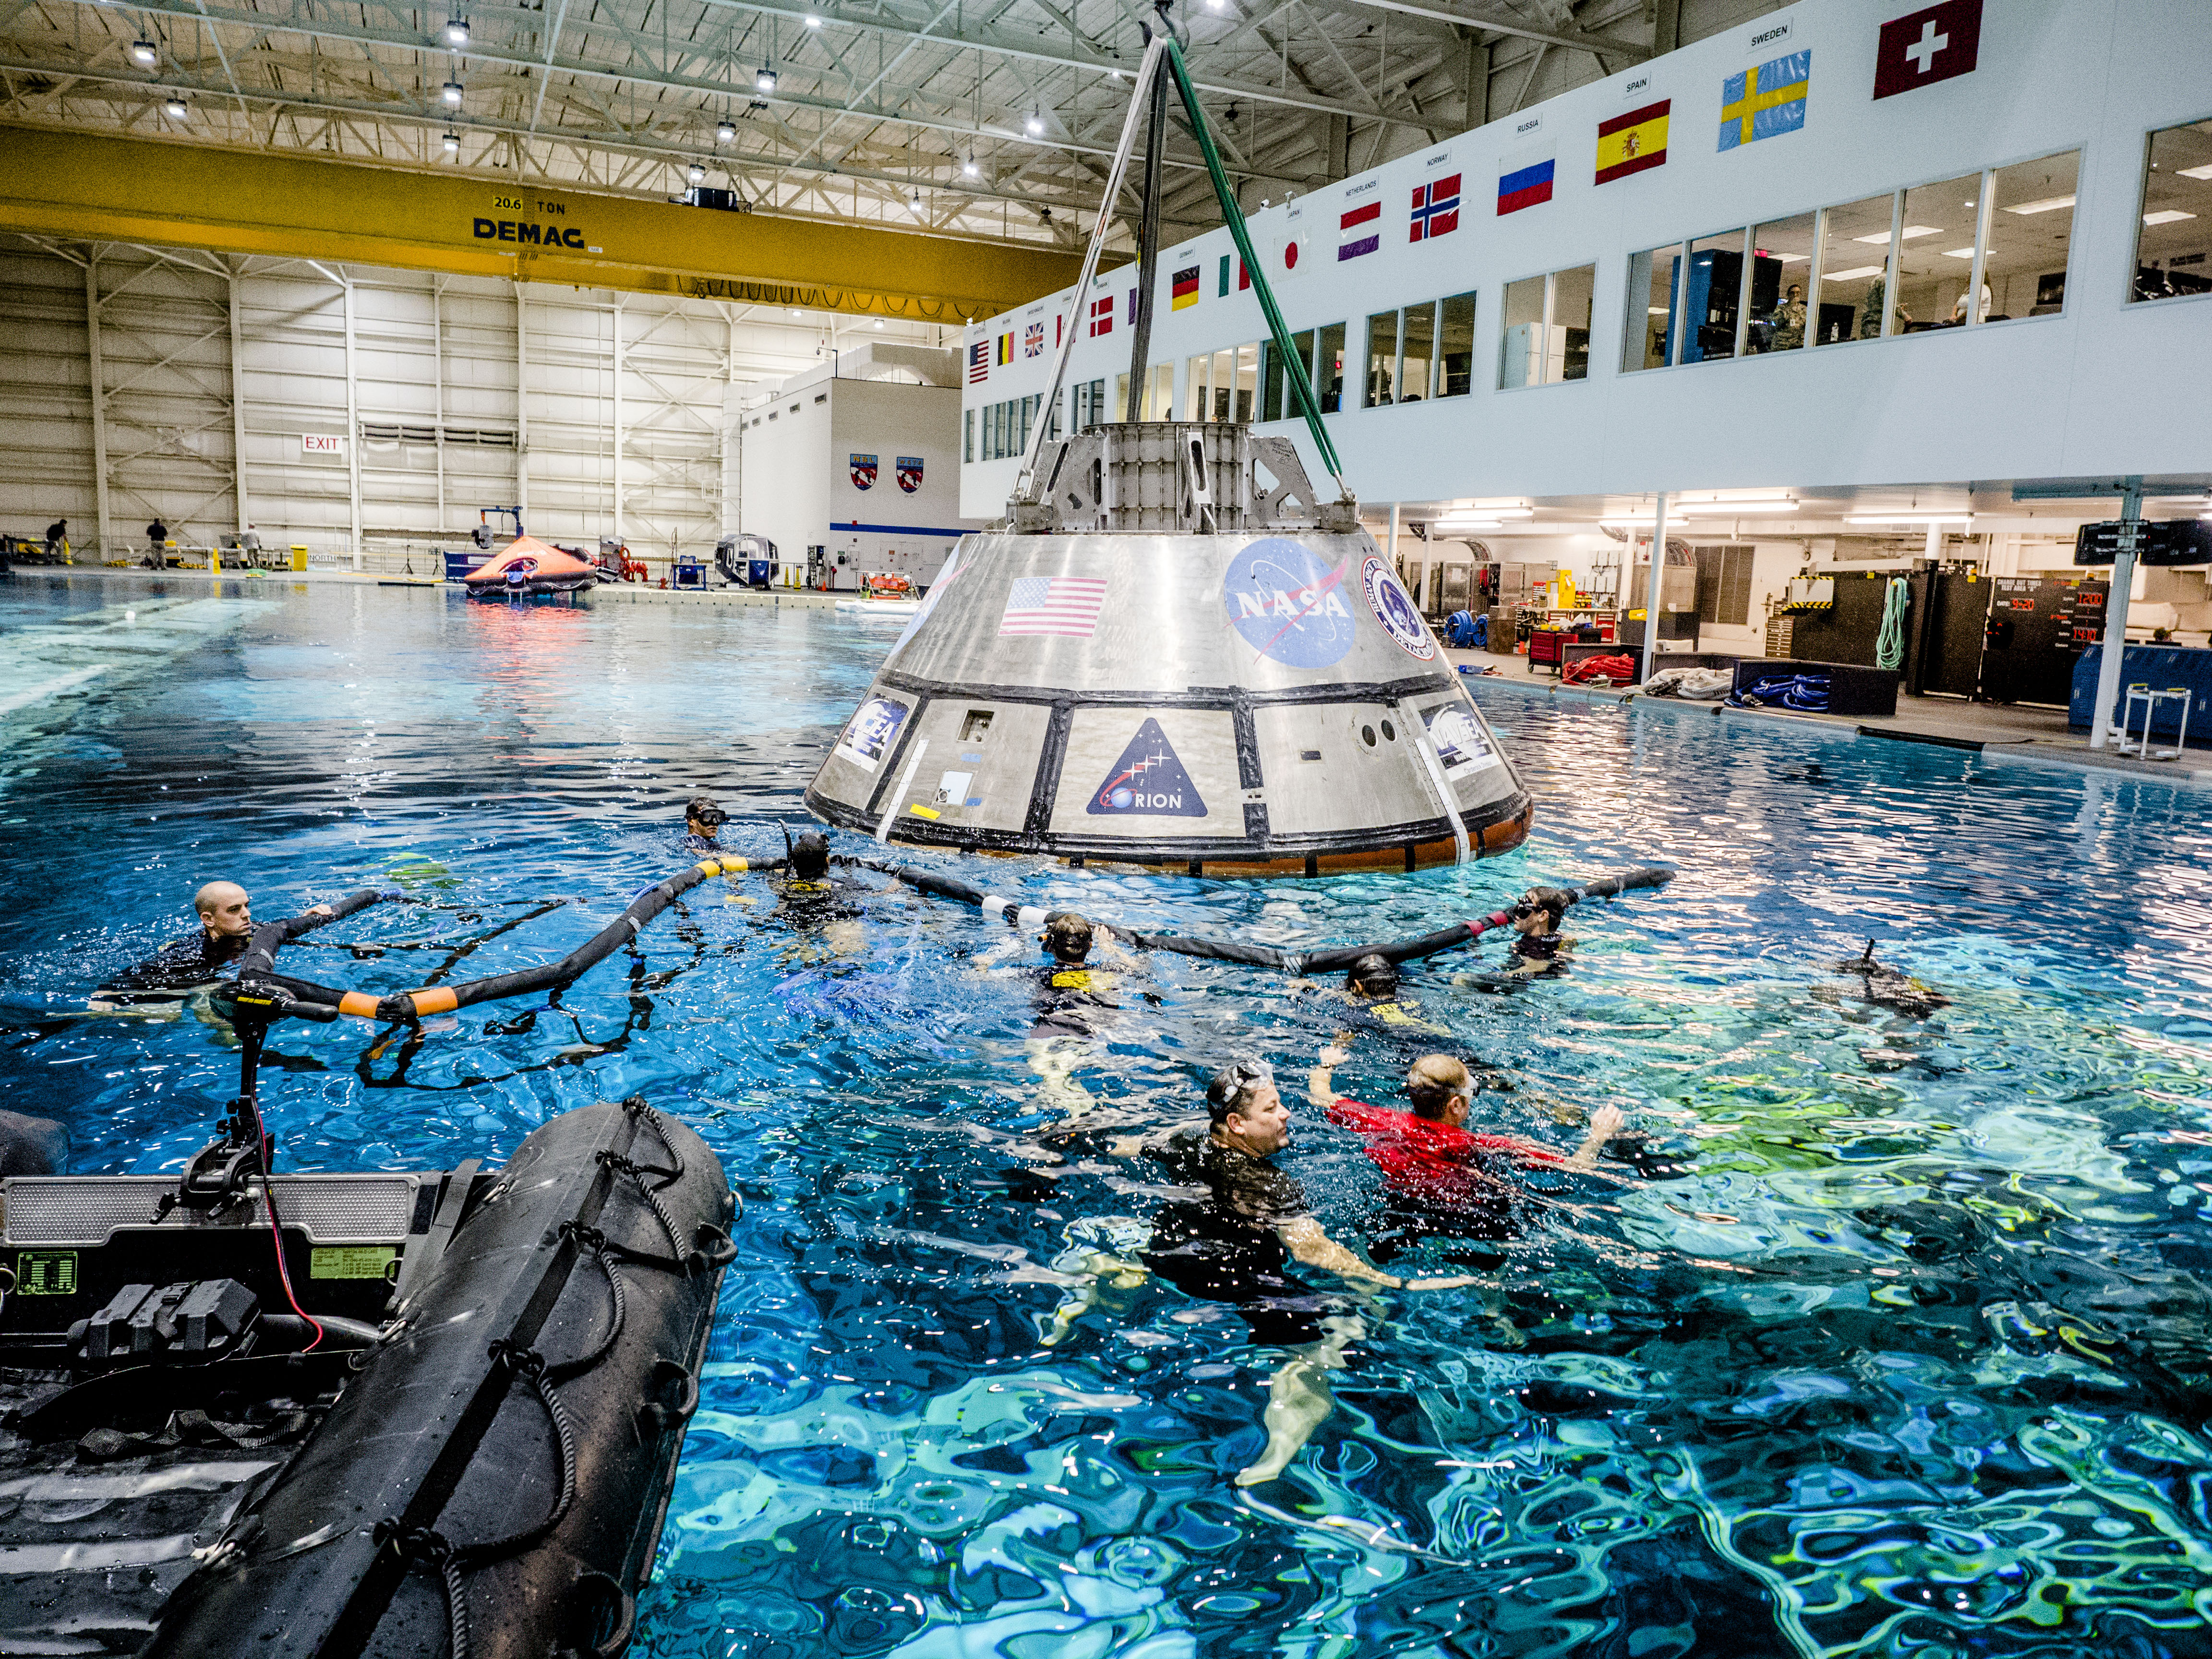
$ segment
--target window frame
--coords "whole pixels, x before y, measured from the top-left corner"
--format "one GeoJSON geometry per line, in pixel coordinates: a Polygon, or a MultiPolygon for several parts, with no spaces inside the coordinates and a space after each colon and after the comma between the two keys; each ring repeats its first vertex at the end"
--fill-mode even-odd
{"type": "MultiPolygon", "coordinates": [[[[2163,133],[2185,128],[2198,128],[2212,123],[2212,110],[2203,116],[2179,121],[2170,121],[2143,132],[2132,230],[2130,254],[2124,276],[2124,307],[2212,298],[2212,288],[2195,294],[2139,296],[2135,289],[2141,267],[2145,214],[2148,205],[2152,144],[2163,133]]],[[[2069,286],[2071,246],[2069,240],[2069,286]]]]}
{"type": "Polygon", "coordinates": [[[1563,337],[1559,379],[1551,379],[1551,333],[1557,313],[1557,291],[1559,276],[1588,269],[1591,273],[1592,307],[1588,333],[1594,335],[1596,313],[1595,298],[1601,261],[1595,257],[1570,266],[1511,279],[1503,285],[1500,301],[1500,348],[1498,356],[1496,391],[1505,392],[1535,390],[1547,386],[1586,383],[1589,380],[1589,342],[1585,341],[1583,374],[1572,380],[1565,375],[1565,349],[1563,337]],[[1521,283],[1541,280],[1541,302],[1534,345],[1534,378],[1513,386],[1504,386],[1507,304],[1504,295],[1521,283]]]}

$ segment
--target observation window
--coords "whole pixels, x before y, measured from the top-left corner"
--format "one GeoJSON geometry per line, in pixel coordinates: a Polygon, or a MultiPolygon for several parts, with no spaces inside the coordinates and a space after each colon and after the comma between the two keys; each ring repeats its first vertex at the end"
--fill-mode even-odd
{"type": "Polygon", "coordinates": [[[1504,298],[1498,384],[1504,390],[1587,378],[1589,330],[1595,288],[1595,265],[1586,265],[1508,283],[1504,298]]]}
{"type": "Polygon", "coordinates": [[[2079,152],[2069,152],[1994,170],[1994,198],[1982,272],[1991,297],[1990,321],[2058,313],[2063,309],[2079,167],[2079,152]]]}
{"type": "Polygon", "coordinates": [[[975,459],[975,410],[970,409],[963,412],[963,463],[973,463],[975,459]]]}
{"type": "Polygon", "coordinates": [[[2212,119],[2152,132],[2148,137],[2130,301],[2143,301],[2212,292],[2212,119]]]}
{"type": "MultiPolygon", "coordinates": [[[[1890,333],[1906,334],[1967,325],[1973,295],[1972,283],[1982,217],[1983,176],[1978,173],[1904,191],[1896,258],[1899,278],[1890,333]]],[[[1986,304],[1974,313],[1977,318],[1989,315],[1986,304]]]]}
{"type": "Polygon", "coordinates": [[[1403,314],[1397,397],[1401,404],[1422,401],[1431,396],[1435,352],[1437,304],[1432,302],[1407,308],[1403,314]]]}
{"type": "Polygon", "coordinates": [[[1810,212],[1756,227],[1752,233],[1752,272],[1746,308],[1743,351],[1753,355],[1801,349],[1806,342],[1808,302],[1817,216],[1810,212]]]}
{"type": "Polygon", "coordinates": [[[1665,366],[1669,362],[1684,248],[1678,242],[1632,255],[1628,264],[1627,312],[1624,325],[1622,370],[1629,372],[1665,366]]]}
{"type": "Polygon", "coordinates": [[[1437,397],[1464,396],[1471,392],[1476,317],[1476,294],[1468,292],[1445,298],[1440,304],[1437,348],[1437,397]]]}
{"type": "Polygon", "coordinates": [[[1741,319],[1747,231],[1739,228],[1699,238],[1688,244],[1678,360],[1685,364],[1726,360],[1735,356],[1741,319]]]}
{"type": "Polygon", "coordinates": [[[1315,379],[1320,410],[1323,414],[1337,412],[1342,408],[1346,325],[1341,322],[1318,329],[1315,379]]]}
{"type": "Polygon", "coordinates": [[[1395,310],[1370,315],[1367,320],[1366,368],[1362,407],[1370,408],[1395,403],[1395,391],[1400,315],[1395,310]]]}
{"type": "Polygon", "coordinates": [[[1881,332],[1897,202],[1893,192],[1826,210],[1822,215],[1816,325],[1814,344],[1828,345],[1856,339],[1878,337],[1881,332]]]}

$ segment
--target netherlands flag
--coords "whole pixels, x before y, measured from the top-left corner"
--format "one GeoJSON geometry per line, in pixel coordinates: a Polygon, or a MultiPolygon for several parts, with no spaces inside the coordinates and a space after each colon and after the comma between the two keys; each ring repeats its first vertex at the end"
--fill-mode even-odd
{"type": "Polygon", "coordinates": [[[1340,216],[1339,261],[1348,260],[1373,252],[1379,247],[1381,206],[1380,201],[1372,201],[1345,211],[1340,216]]]}
{"type": "Polygon", "coordinates": [[[1499,179],[1497,212],[1499,216],[1547,202],[1553,198],[1554,160],[1547,159],[1504,173],[1499,179]]]}
{"type": "Polygon", "coordinates": [[[1416,243],[1449,234],[1458,227],[1462,175],[1455,173],[1413,188],[1409,240],[1416,243]]]}

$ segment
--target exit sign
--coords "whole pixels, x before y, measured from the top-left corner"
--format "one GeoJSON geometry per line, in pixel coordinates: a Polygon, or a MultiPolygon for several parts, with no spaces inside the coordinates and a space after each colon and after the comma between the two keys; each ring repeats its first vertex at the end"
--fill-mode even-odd
{"type": "Polygon", "coordinates": [[[344,439],[342,434],[307,434],[301,436],[303,453],[342,454],[344,439]]]}

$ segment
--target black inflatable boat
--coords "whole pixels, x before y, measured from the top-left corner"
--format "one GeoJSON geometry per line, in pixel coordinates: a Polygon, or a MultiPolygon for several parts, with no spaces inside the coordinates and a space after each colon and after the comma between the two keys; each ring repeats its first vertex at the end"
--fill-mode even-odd
{"type": "Polygon", "coordinates": [[[629,1645],[635,1594],[650,1569],[726,1261],[732,1199],[717,1159],[691,1131],[635,1100],[572,1111],[531,1133],[501,1170],[260,1176],[256,1118],[203,1154],[185,1177],[15,1176],[0,1182],[0,1653],[185,1656],[614,1656],[629,1645]]]}

